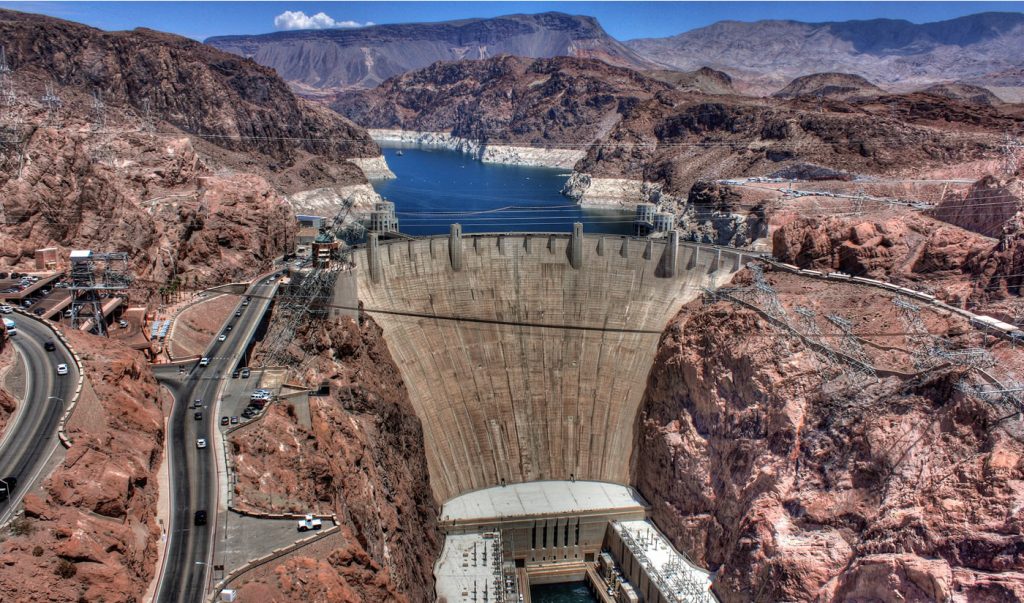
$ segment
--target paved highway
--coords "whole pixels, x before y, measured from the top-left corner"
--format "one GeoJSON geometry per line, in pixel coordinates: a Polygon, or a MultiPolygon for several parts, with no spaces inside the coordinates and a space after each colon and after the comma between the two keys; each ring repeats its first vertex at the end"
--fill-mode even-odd
{"type": "Polygon", "coordinates": [[[235,306],[241,316],[230,315],[220,332],[230,324],[232,328],[224,342],[213,341],[205,355],[211,359],[207,367],[199,367],[197,362],[181,374],[176,366],[154,370],[159,381],[168,387],[175,397],[168,430],[168,451],[170,467],[171,515],[162,573],[159,579],[155,601],[162,603],[197,603],[204,598],[211,568],[213,538],[219,521],[216,447],[213,440],[216,432],[215,425],[219,418],[217,403],[223,379],[230,378],[270,304],[277,285],[267,277],[250,287],[246,293],[253,298],[248,306],[235,306]],[[207,511],[209,519],[205,525],[195,526],[194,515],[197,510],[207,511]],[[206,439],[207,447],[201,450],[197,447],[198,438],[206,439]],[[202,400],[202,408],[192,408],[194,400],[202,400]],[[202,420],[193,419],[196,411],[202,412],[202,420]]]}
{"type": "Polygon", "coordinates": [[[17,484],[10,499],[0,502],[0,524],[5,523],[17,509],[24,495],[38,477],[53,453],[59,445],[57,434],[60,419],[78,382],[78,372],[71,353],[48,327],[36,320],[20,314],[8,315],[17,324],[17,333],[9,338],[24,359],[27,371],[25,396],[13,420],[6,429],[0,447],[0,478],[16,477],[17,484]],[[56,367],[62,363],[68,365],[68,375],[57,375],[56,367]],[[56,349],[48,352],[44,348],[46,341],[53,341],[56,349]]]}

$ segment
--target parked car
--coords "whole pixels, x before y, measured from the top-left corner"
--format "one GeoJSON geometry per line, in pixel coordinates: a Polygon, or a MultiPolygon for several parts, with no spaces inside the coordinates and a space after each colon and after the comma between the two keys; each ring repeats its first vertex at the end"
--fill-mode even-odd
{"type": "Polygon", "coordinates": [[[230,423],[233,424],[238,424],[239,422],[239,417],[237,416],[232,416],[230,419],[230,423]]]}
{"type": "Polygon", "coordinates": [[[209,365],[210,361],[211,360],[207,357],[202,357],[199,363],[200,368],[201,367],[205,367],[209,365]]]}
{"type": "Polygon", "coordinates": [[[298,524],[297,528],[299,532],[304,532],[310,530],[318,530],[322,529],[322,520],[318,518],[314,518],[312,514],[307,514],[304,519],[298,520],[298,524]]]}
{"type": "Polygon", "coordinates": [[[55,343],[51,340],[49,340],[44,343],[44,350],[47,351],[54,351],[55,349],[55,343]]]}
{"type": "Polygon", "coordinates": [[[47,311],[43,308],[37,308],[32,312],[37,316],[42,316],[47,311]]]}
{"type": "Polygon", "coordinates": [[[232,378],[238,378],[240,374],[240,371],[237,369],[232,372],[232,378]]]}
{"type": "Polygon", "coordinates": [[[249,368],[242,368],[240,372],[240,377],[244,379],[248,379],[250,376],[251,372],[249,368]]]}
{"type": "Polygon", "coordinates": [[[225,332],[229,332],[232,331],[233,327],[234,326],[230,324],[225,327],[225,332]]]}
{"type": "Polygon", "coordinates": [[[16,272],[11,272],[10,274],[10,278],[13,279],[14,279],[18,278],[22,276],[20,273],[16,272]]]}
{"type": "Polygon", "coordinates": [[[198,449],[204,449],[207,447],[207,443],[205,439],[203,438],[198,438],[196,441],[196,445],[198,449]]]}
{"type": "Polygon", "coordinates": [[[226,334],[221,334],[218,338],[218,342],[223,342],[225,341],[227,337],[226,334]]]}
{"type": "Polygon", "coordinates": [[[4,272],[0,272],[0,279],[7,279],[8,277],[8,273],[4,272]]]}
{"type": "Polygon", "coordinates": [[[198,421],[198,420],[202,420],[204,414],[200,411],[198,411],[194,413],[194,419],[198,421]]]}
{"type": "Polygon", "coordinates": [[[56,371],[58,375],[67,375],[69,371],[67,364],[61,364],[57,365],[56,371]]]}
{"type": "Polygon", "coordinates": [[[197,510],[194,515],[194,525],[199,526],[206,525],[207,521],[207,512],[204,510],[197,510]]]}
{"type": "Polygon", "coordinates": [[[235,317],[240,317],[242,313],[241,310],[237,310],[235,313],[235,317]]]}
{"type": "Polygon", "coordinates": [[[118,321],[118,326],[122,328],[126,328],[130,325],[129,324],[126,320],[122,319],[118,321]]]}
{"type": "Polygon", "coordinates": [[[222,416],[220,420],[220,424],[221,426],[225,426],[229,425],[229,417],[227,416],[222,416]]]}
{"type": "Polygon", "coordinates": [[[13,308],[11,306],[7,305],[0,305],[0,314],[9,314],[13,312],[13,308]]]}

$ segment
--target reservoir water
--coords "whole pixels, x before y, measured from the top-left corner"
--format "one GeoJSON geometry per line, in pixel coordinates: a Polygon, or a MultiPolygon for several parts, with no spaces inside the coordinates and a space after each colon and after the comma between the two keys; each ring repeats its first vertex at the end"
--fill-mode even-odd
{"type": "Polygon", "coordinates": [[[533,603],[597,603],[598,599],[592,594],[588,586],[582,582],[550,584],[531,586],[530,592],[533,603]]]}
{"type": "Polygon", "coordinates": [[[574,222],[583,221],[585,231],[628,235],[632,229],[633,211],[582,208],[560,193],[570,170],[483,163],[461,152],[418,145],[381,144],[388,165],[398,178],[373,182],[374,189],[386,199],[395,203],[400,232],[416,236],[448,233],[450,223],[461,223],[464,232],[526,231],[531,232],[570,232],[574,222]]]}

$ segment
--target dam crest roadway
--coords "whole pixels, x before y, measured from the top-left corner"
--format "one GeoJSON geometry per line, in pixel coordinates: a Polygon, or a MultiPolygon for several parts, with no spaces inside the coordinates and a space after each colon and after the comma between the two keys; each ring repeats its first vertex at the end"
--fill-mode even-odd
{"type": "Polygon", "coordinates": [[[487,487],[543,480],[588,480],[627,485],[636,416],[662,331],[683,305],[698,297],[704,288],[716,288],[758,255],[740,250],[680,242],[676,232],[663,239],[584,234],[579,223],[571,233],[504,233],[463,235],[457,223],[448,236],[384,241],[371,233],[368,244],[354,252],[359,298],[381,328],[422,424],[433,492],[439,502],[487,487]]]}

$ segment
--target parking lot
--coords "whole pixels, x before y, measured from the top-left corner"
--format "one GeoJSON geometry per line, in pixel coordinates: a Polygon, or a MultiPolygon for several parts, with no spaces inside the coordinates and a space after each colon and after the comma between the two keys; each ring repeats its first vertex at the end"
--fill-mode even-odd
{"type": "MultiPolygon", "coordinates": [[[[243,412],[250,402],[250,397],[254,390],[260,388],[270,389],[272,398],[279,393],[280,385],[280,378],[275,371],[265,371],[261,369],[253,369],[248,379],[240,377],[228,379],[224,388],[220,403],[220,410],[217,419],[219,428],[223,431],[234,425],[232,424],[225,426],[220,423],[221,417],[238,417],[241,424],[248,420],[243,416],[243,412]]],[[[268,405],[271,400],[267,400],[268,405]]]]}

